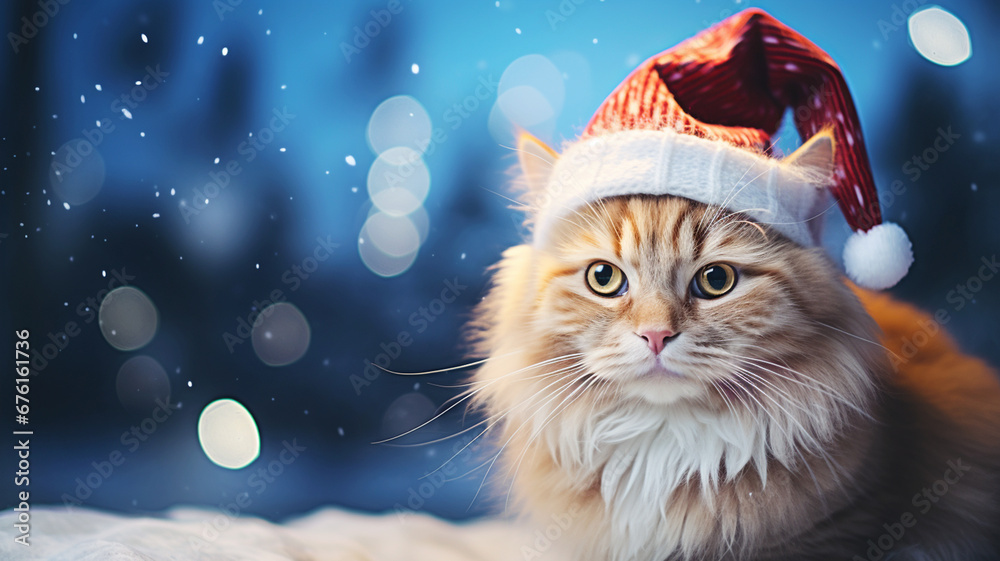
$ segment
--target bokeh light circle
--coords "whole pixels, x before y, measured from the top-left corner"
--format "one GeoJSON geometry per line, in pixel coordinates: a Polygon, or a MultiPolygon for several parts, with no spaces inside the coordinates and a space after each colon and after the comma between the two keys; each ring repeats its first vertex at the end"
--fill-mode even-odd
{"type": "Polygon", "coordinates": [[[419,244],[422,245],[426,241],[429,234],[430,222],[429,215],[424,207],[422,206],[407,216],[411,221],[419,233],[419,244]]]}
{"type": "Polygon", "coordinates": [[[279,302],[263,309],[254,323],[251,335],[253,349],[260,360],[270,366],[283,366],[291,364],[300,359],[307,351],[311,340],[311,331],[308,321],[300,310],[291,303],[279,302]]]}
{"type": "Polygon", "coordinates": [[[158,361],[151,357],[144,355],[138,355],[130,358],[122,364],[117,374],[116,381],[116,391],[120,402],[129,412],[148,415],[155,409],[163,404],[169,403],[171,388],[169,378],[165,371],[158,361]]]}
{"type": "Polygon", "coordinates": [[[565,85],[561,73],[554,63],[545,56],[537,54],[529,54],[514,60],[505,70],[500,79],[498,89],[498,95],[503,96],[503,94],[519,88],[529,87],[534,90],[545,99],[553,112],[557,113],[561,112],[565,96],[565,85]]]}
{"type": "Polygon", "coordinates": [[[397,437],[417,427],[432,418],[436,410],[434,403],[424,394],[417,392],[411,392],[402,395],[393,401],[389,406],[383,416],[382,425],[383,434],[387,438],[397,437]]]}
{"type": "Polygon", "coordinates": [[[390,148],[404,146],[422,153],[430,143],[432,128],[430,117],[419,101],[410,96],[403,95],[392,97],[382,102],[373,112],[367,127],[367,138],[370,146],[375,153],[380,154],[390,148]]]}
{"type": "Polygon", "coordinates": [[[517,131],[525,130],[544,140],[555,131],[557,120],[563,108],[566,88],[564,76],[555,64],[545,56],[532,54],[515,59],[505,70],[499,82],[496,101],[491,108],[488,118],[488,127],[492,137],[500,144],[508,145],[517,140],[513,137],[517,131]]]}
{"type": "Polygon", "coordinates": [[[101,303],[98,314],[99,324],[102,333],[107,342],[118,350],[129,351],[138,349],[149,343],[155,335],[158,327],[158,313],[156,307],[146,294],[130,285],[116,288],[107,294],[101,303]]]}
{"type": "Polygon", "coordinates": [[[84,138],[75,138],[62,145],[54,154],[49,170],[49,181],[54,191],[61,200],[71,205],[81,205],[93,199],[102,189],[106,175],[105,163],[101,154],[94,144],[84,138]]]}
{"type": "Polygon", "coordinates": [[[379,211],[368,218],[362,229],[362,235],[380,251],[392,257],[403,257],[414,253],[420,249],[420,235],[418,229],[410,218],[405,216],[392,216],[379,211]]]}
{"type": "Polygon", "coordinates": [[[971,42],[968,30],[962,21],[951,13],[939,7],[934,6],[919,11],[911,15],[908,21],[908,30],[910,38],[916,50],[926,59],[937,64],[945,66],[954,66],[965,62],[972,55],[971,42]]]}
{"type": "Polygon", "coordinates": [[[388,215],[401,216],[412,213],[422,205],[427,196],[430,185],[430,173],[419,152],[407,147],[393,147],[381,153],[371,166],[367,180],[368,193],[374,205],[388,215]]]}
{"type": "MultiPolygon", "coordinates": [[[[420,232],[410,217],[393,217],[380,212],[375,212],[370,216],[361,230],[358,240],[359,255],[367,268],[374,273],[383,277],[394,277],[406,272],[416,260],[421,240],[420,232]],[[402,239],[392,240],[393,235],[399,235],[402,239]],[[383,250],[381,246],[389,247],[390,253],[383,250]],[[385,231],[381,229],[382,225],[386,225],[385,231]]],[[[419,210],[415,215],[420,215],[419,210]]]]}
{"type": "Polygon", "coordinates": [[[510,89],[500,94],[496,102],[497,106],[506,118],[513,124],[523,128],[530,128],[555,118],[556,113],[552,105],[542,92],[532,86],[522,85],[510,89]]]}
{"type": "MultiPolygon", "coordinates": [[[[406,216],[413,224],[419,234],[419,243],[421,247],[426,241],[429,234],[430,224],[430,218],[425,206],[420,206],[414,211],[406,216]]],[[[370,206],[366,220],[377,213],[381,212],[376,206],[370,206]]]]}
{"type": "Polygon", "coordinates": [[[232,399],[219,399],[208,404],[200,414],[197,427],[199,442],[206,456],[215,464],[228,469],[241,469],[253,462],[260,454],[260,438],[257,425],[252,415],[242,404],[232,399]]]}

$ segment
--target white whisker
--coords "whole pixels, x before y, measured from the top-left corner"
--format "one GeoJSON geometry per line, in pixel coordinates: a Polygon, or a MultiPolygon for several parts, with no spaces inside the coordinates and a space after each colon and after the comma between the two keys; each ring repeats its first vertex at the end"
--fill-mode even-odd
{"type": "Polygon", "coordinates": [[[897,355],[892,351],[883,345],[879,343],[845,331],[820,321],[815,322],[819,324],[844,334],[859,340],[872,344],[881,348],[899,360],[904,360],[897,355]]]}
{"type": "MultiPolygon", "coordinates": [[[[436,472],[453,460],[484,434],[503,420],[511,412],[519,408],[530,404],[530,401],[525,401],[501,413],[496,420],[491,423],[478,435],[449,458],[440,466],[433,471],[424,476],[424,478],[436,472]]],[[[564,374],[563,376],[558,376],[556,380],[550,383],[537,392],[536,395],[544,391],[553,385],[569,376],[564,374]]],[[[564,371],[570,371],[580,366],[577,363],[549,374],[553,375],[558,374],[564,371]]],[[[468,474],[467,472],[460,477],[468,474]]]]}
{"type": "Polygon", "coordinates": [[[470,398],[490,385],[504,378],[525,370],[535,368],[556,362],[561,360],[565,360],[573,355],[565,355],[557,358],[543,361],[504,375],[493,380],[481,387],[468,392],[453,404],[443,411],[435,415],[430,419],[419,425],[399,435],[379,441],[372,442],[372,444],[380,444],[397,439],[412,433],[429,424],[443,415],[464,401],[470,398]]]}
{"type": "MultiPolygon", "coordinates": [[[[474,502],[485,483],[491,469],[506,447],[514,437],[525,425],[528,421],[525,421],[516,429],[493,457],[478,489],[472,500],[474,502]]],[[[528,419],[533,418],[535,413],[542,407],[554,400],[569,388],[571,388],[575,382],[579,380],[579,376],[578,378],[569,382],[553,394],[536,408],[536,412],[529,415],[528,419]]],[[[572,372],[568,375],[562,377],[560,381],[581,371],[585,375],[585,368],[581,365],[579,370],[572,372]]]]}
{"type": "Polygon", "coordinates": [[[403,372],[390,370],[373,363],[371,364],[381,370],[390,374],[404,376],[419,376],[428,375],[464,369],[483,364],[491,360],[494,360],[522,352],[522,350],[517,350],[501,355],[493,356],[465,364],[451,367],[420,372],[403,372]]]}
{"type": "Polygon", "coordinates": [[[567,399],[573,396],[573,393],[580,392],[571,401],[563,406],[561,403],[554,408],[550,414],[544,419],[541,427],[532,431],[527,443],[523,448],[520,455],[518,456],[516,466],[513,473],[505,502],[505,511],[507,510],[512,489],[522,462],[527,452],[531,447],[534,441],[549,424],[557,417],[559,413],[567,409],[584,395],[589,388],[599,381],[599,377],[592,376],[585,384],[580,386],[568,395],[567,399]]]}

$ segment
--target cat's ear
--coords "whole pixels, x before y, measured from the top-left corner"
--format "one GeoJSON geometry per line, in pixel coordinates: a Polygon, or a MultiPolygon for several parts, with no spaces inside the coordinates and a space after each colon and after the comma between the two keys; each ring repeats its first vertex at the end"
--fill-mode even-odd
{"type": "Polygon", "coordinates": [[[518,138],[517,148],[519,160],[519,164],[529,191],[536,194],[544,191],[556,162],[559,156],[554,150],[532,135],[523,131],[518,138]]]}
{"type": "Polygon", "coordinates": [[[833,172],[834,166],[835,143],[832,128],[827,128],[815,134],[805,142],[793,153],[782,160],[783,165],[799,169],[811,176],[824,178],[828,180],[833,172]]]}

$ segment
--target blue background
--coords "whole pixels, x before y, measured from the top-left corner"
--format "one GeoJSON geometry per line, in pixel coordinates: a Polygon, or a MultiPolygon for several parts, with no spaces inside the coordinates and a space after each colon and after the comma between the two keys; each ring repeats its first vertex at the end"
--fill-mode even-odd
{"type": "MultiPolygon", "coordinates": [[[[519,215],[504,198],[513,151],[488,130],[495,92],[456,124],[447,111],[473,96],[481,80],[496,82],[515,58],[538,53],[557,63],[565,83],[565,102],[542,137],[555,144],[578,134],[601,101],[640,62],[747,6],[763,7],[829,52],[842,67],[858,107],[877,181],[882,190],[898,179],[906,188],[884,212],[909,230],[918,260],[893,293],[930,311],[946,309],[949,329],[966,350],[1000,364],[997,281],[985,281],[982,291],[960,309],[947,298],[958,283],[965,283],[1000,246],[997,94],[1000,10],[995,2],[952,1],[942,4],[968,25],[974,49],[971,59],[956,67],[936,66],[915,52],[901,17],[918,2],[555,1],[406,2],[360,51],[345,57],[344,48],[389,2],[267,2],[247,0],[223,11],[209,0],[168,2],[70,1],[17,53],[4,44],[0,153],[1,342],[12,347],[14,329],[31,329],[33,346],[41,347],[75,320],[82,330],[31,380],[32,504],[59,504],[116,449],[126,458],[82,503],[125,512],[156,512],[177,504],[218,506],[247,491],[251,512],[277,521],[329,503],[370,511],[388,510],[422,492],[417,508],[455,519],[502,508],[502,502],[476,497],[485,469],[468,474],[490,451],[475,445],[448,464],[456,445],[468,443],[470,435],[428,446],[396,447],[370,444],[415,425],[457,393],[462,373],[408,379],[382,374],[358,392],[350,380],[404,331],[415,341],[390,362],[392,370],[419,371],[458,365],[467,359],[460,328],[485,291],[487,267],[524,236],[519,215]],[[415,97],[446,136],[425,159],[432,181],[426,202],[429,232],[413,266],[399,277],[381,278],[364,266],[357,249],[359,231],[372,207],[364,185],[375,155],[365,139],[368,120],[379,103],[396,94],[415,97]],[[96,322],[85,323],[76,306],[107,286],[111,270],[126,271],[158,307],[161,325],[152,343],[137,352],[120,352],[104,341],[96,322]],[[222,337],[277,287],[305,314],[313,334],[307,354],[289,367],[267,367],[246,343],[229,350],[222,337]],[[262,444],[260,459],[243,470],[226,470],[211,463],[199,447],[195,425],[203,406],[223,396],[240,400],[257,420],[262,444]],[[115,395],[115,376],[123,362],[138,353],[154,357],[169,375],[174,413],[132,452],[119,437],[146,416],[126,410],[115,395]],[[102,189],[93,200],[66,210],[52,190],[49,175],[53,152],[102,118],[116,125],[97,146],[107,169],[102,189]],[[243,169],[203,213],[186,222],[179,206],[221,168],[215,161],[240,160],[243,169]],[[265,128],[276,108],[296,116],[251,163],[237,151],[249,133],[265,128]],[[950,127],[960,138],[916,181],[904,172],[904,163],[931,146],[941,127],[950,127]],[[282,274],[314,253],[318,236],[340,245],[293,293],[282,274]],[[168,77],[124,118],[114,101],[157,65],[168,77]],[[422,332],[409,319],[454,280],[467,287],[422,332]],[[261,490],[250,478],[293,440],[307,449],[261,490]],[[445,464],[434,478],[418,479],[445,464]]],[[[39,8],[36,2],[11,2],[0,13],[0,30],[15,31],[39,8]]],[[[463,416],[455,411],[404,442],[425,442],[461,430],[463,416]]],[[[0,390],[0,426],[14,430],[11,381],[0,390]]],[[[15,489],[6,474],[0,487],[0,507],[12,507],[15,489]]],[[[827,231],[834,256],[845,236],[835,219],[827,231]]],[[[0,472],[13,473],[16,459],[4,439],[0,472]]]]}

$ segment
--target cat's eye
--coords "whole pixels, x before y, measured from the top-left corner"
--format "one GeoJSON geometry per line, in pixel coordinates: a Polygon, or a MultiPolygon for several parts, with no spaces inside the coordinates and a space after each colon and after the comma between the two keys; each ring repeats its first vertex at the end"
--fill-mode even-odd
{"type": "Polygon", "coordinates": [[[588,268],[586,274],[586,281],[591,290],[600,296],[611,297],[621,296],[627,292],[628,286],[628,282],[626,277],[620,268],[610,263],[601,261],[591,264],[588,268]]]}
{"type": "Polygon", "coordinates": [[[735,269],[730,265],[723,263],[715,263],[702,268],[695,276],[691,284],[692,293],[697,297],[705,299],[717,298],[726,294],[734,288],[737,280],[737,274],[735,269]]]}

